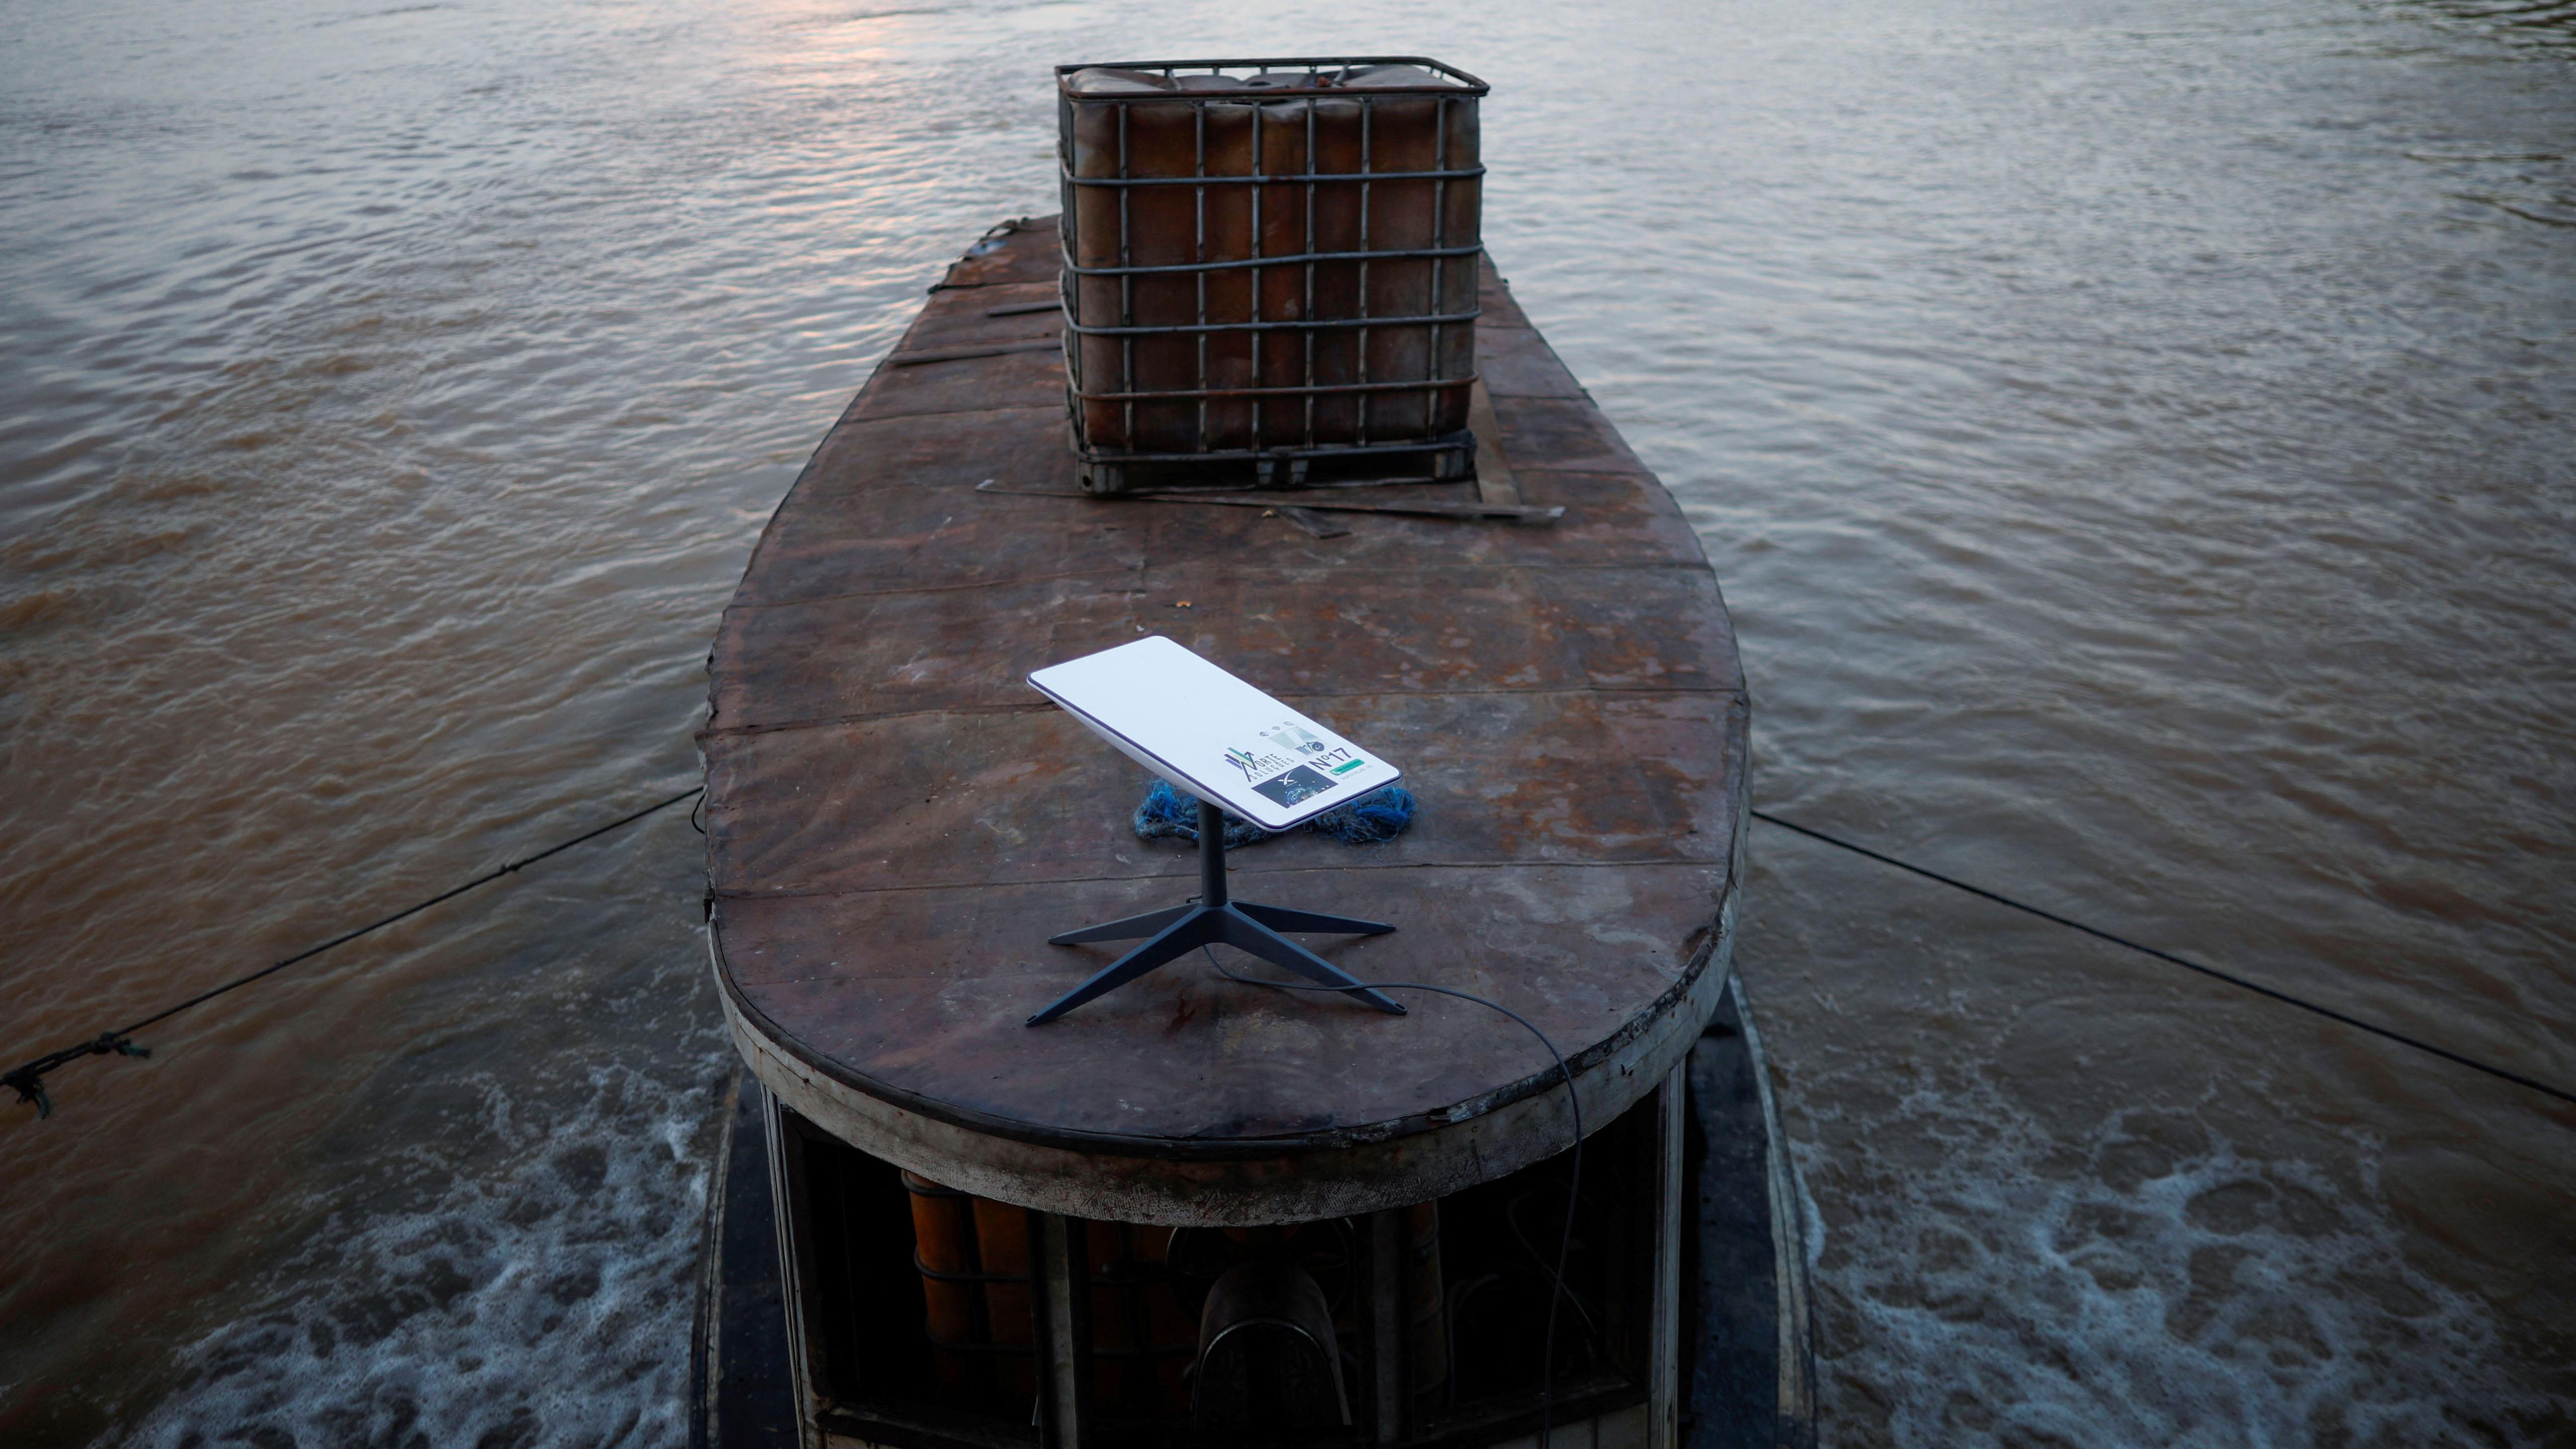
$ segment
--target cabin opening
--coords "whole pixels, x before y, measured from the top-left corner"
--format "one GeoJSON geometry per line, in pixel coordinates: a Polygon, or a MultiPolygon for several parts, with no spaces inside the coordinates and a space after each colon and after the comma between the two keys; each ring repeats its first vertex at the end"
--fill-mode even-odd
{"type": "MultiPolygon", "coordinates": [[[[1432,1201],[1358,1216],[1250,1227],[1166,1226],[1056,1216],[962,1193],[852,1148],[773,1098],[770,1105],[793,1355],[808,1416],[826,1445],[991,1446],[1479,1445],[1508,1443],[1538,1430],[1548,1296],[1568,1202],[1571,1151],[1432,1201]]],[[[1554,1423],[1586,1446],[1644,1445],[1658,1351],[1670,1357],[1679,1243],[1658,1225],[1679,1173],[1679,1073],[1586,1140],[1554,1350],[1554,1423]]]]}

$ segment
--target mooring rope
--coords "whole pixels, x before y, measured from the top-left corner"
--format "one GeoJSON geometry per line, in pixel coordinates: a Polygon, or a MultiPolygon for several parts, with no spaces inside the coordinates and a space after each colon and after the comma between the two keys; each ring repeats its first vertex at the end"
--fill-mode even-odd
{"type": "MultiPolygon", "coordinates": [[[[72,1061],[95,1055],[150,1056],[150,1049],[132,1042],[131,1035],[205,1003],[668,808],[705,794],[701,784],[613,820],[180,1002],[126,1026],[103,1031],[87,1040],[44,1054],[0,1076],[0,1080],[43,1118],[52,1116],[52,1104],[43,1084],[47,1075],[72,1061]]],[[[2038,907],[1759,809],[1748,812],[1755,819],[2156,959],[2575,1106],[2574,1092],[2287,992],[2038,907]]]]}
{"type": "Polygon", "coordinates": [[[0,1083],[18,1092],[20,1102],[36,1105],[40,1119],[52,1116],[52,1105],[43,1085],[46,1074],[85,1056],[115,1054],[138,1058],[150,1056],[150,1049],[131,1042],[131,1035],[213,999],[267,977],[586,842],[704,793],[702,784],[515,861],[403,909],[201,993],[129,1025],[102,1032],[87,1041],[48,1053],[0,1076],[0,1083]]]}
{"type": "Polygon", "coordinates": [[[2148,945],[2020,901],[1755,808],[1748,812],[1756,819],[2140,953],[2534,1091],[2576,1105],[2575,1093],[2220,969],[2148,945]]]}

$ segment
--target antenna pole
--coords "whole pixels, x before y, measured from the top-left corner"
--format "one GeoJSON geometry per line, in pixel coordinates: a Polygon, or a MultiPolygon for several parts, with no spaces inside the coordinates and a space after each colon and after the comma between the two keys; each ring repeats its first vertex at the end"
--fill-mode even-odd
{"type": "Polygon", "coordinates": [[[1221,808],[1214,801],[1202,800],[1199,804],[1198,836],[1201,884],[1200,904],[1207,907],[1222,907],[1228,903],[1227,882],[1227,863],[1225,857],[1225,823],[1221,808]]]}

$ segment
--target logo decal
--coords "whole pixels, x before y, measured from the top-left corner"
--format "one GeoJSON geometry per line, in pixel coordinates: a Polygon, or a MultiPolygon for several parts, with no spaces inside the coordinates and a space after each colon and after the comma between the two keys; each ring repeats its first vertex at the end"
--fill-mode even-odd
{"type": "Polygon", "coordinates": [[[1254,787],[1256,791],[1284,807],[1294,806],[1300,802],[1323,794],[1335,788],[1335,782],[1305,766],[1301,765],[1254,787]]]}
{"type": "Polygon", "coordinates": [[[1264,733],[1264,737],[1283,750],[1294,755],[1300,754],[1307,755],[1324,753],[1327,748],[1315,735],[1292,723],[1284,723],[1264,733]]]}
{"type": "Polygon", "coordinates": [[[1348,747],[1331,746],[1303,725],[1287,721],[1259,732],[1268,749],[1228,748],[1223,756],[1255,791],[1285,807],[1335,790],[1342,782],[1341,778],[1367,765],[1367,759],[1348,747]]]}

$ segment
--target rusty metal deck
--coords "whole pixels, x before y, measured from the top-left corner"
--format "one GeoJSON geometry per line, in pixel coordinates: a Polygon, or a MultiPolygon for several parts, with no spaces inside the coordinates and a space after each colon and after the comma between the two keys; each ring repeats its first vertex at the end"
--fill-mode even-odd
{"type": "Polygon", "coordinates": [[[1376,848],[1293,834],[1233,854],[1239,895],[1397,922],[1392,936],[1308,942],[1362,979],[1431,981],[1491,996],[1530,1016],[1574,1058],[1588,1124],[1601,1124],[1669,1073],[1718,1000],[1741,861],[1748,713],[1735,643],[1715,579],[1680,511],[1540,339],[1487,263],[1477,346],[1509,463],[1525,502],[1568,508],[1554,528],[1343,514],[1350,535],[1321,540],[1258,510],[976,492],[976,485],[1070,487],[1060,355],[1005,346],[1052,337],[1056,314],[1011,310],[1055,296],[1056,231],[1045,221],[990,237],[950,272],[902,343],[834,426],[767,528],[715,640],[707,732],[712,952],[739,1045],[774,1092],[857,1145],[957,1186],[1051,1210],[1152,1221],[1273,1221],[1427,1198],[1563,1148],[1568,1129],[1553,1067],[1524,1031],[1472,1004],[1415,992],[1408,1017],[1227,982],[1201,962],[1176,963],[1043,1029],[1023,1028],[1028,1013],[1108,960],[1115,948],[1049,947],[1049,933],[1180,901],[1195,888],[1190,847],[1135,839],[1127,822],[1148,778],[1026,685],[1028,670],[1154,633],[1165,633],[1400,762],[1423,808],[1410,833],[1376,848]]]}

